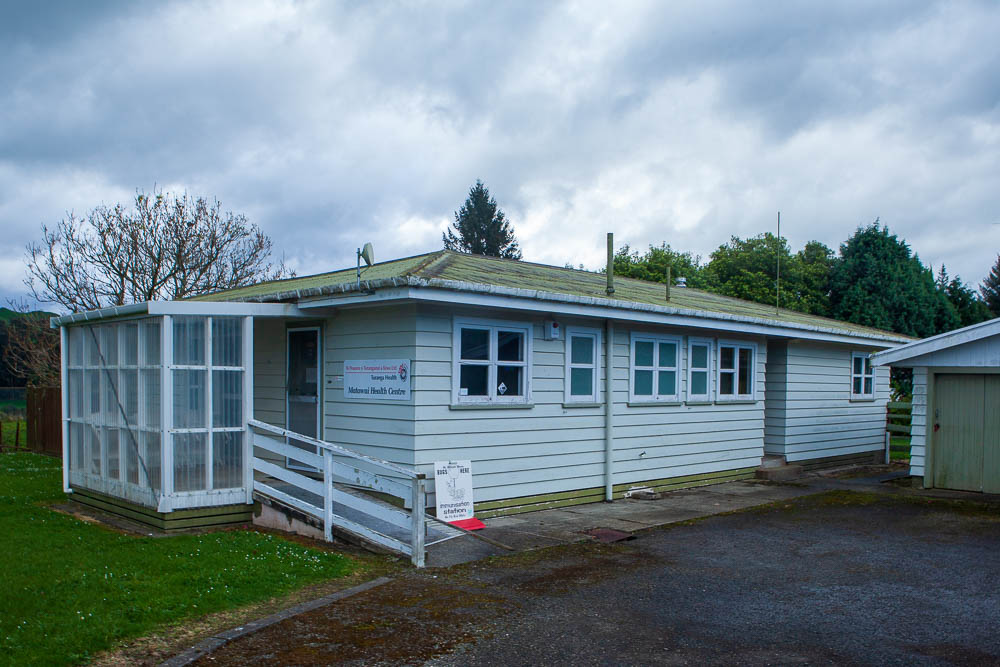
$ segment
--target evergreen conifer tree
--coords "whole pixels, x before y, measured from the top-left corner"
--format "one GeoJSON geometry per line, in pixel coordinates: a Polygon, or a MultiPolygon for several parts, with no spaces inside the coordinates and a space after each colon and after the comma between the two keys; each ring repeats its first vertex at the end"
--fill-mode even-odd
{"type": "Polygon", "coordinates": [[[984,280],[980,288],[980,293],[984,301],[994,317],[1000,316],[1000,255],[990,272],[984,280]]]}
{"type": "Polygon", "coordinates": [[[441,235],[445,249],[468,253],[520,260],[522,255],[512,227],[495,200],[481,181],[477,179],[461,209],[454,214],[456,222],[441,235]]]}

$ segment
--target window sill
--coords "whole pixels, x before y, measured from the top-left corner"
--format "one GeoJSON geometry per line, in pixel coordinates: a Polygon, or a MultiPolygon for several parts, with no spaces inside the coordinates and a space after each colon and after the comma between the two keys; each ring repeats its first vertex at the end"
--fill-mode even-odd
{"type": "Polygon", "coordinates": [[[869,403],[877,401],[874,396],[853,396],[849,399],[851,403],[852,402],[867,402],[869,403]]]}
{"type": "Polygon", "coordinates": [[[690,400],[685,402],[685,404],[691,406],[701,406],[712,405],[715,403],[710,400],[690,400]]]}
{"type": "Polygon", "coordinates": [[[721,405],[744,404],[755,404],[762,401],[755,399],[717,399],[714,403],[721,405]]]}
{"type": "Polygon", "coordinates": [[[603,407],[605,403],[589,401],[586,402],[582,401],[579,402],[563,402],[562,405],[563,408],[596,408],[603,407]]]}
{"type": "Polygon", "coordinates": [[[450,410],[488,410],[521,409],[530,409],[534,408],[534,403],[485,403],[472,403],[450,404],[449,407],[450,410]]]}
{"type": "Polygon", "coordinates": [[[666,406],[678,406],[682,405],[682,401],[629,401],[627,404],[628,407],[643,407],[666,406]]]}

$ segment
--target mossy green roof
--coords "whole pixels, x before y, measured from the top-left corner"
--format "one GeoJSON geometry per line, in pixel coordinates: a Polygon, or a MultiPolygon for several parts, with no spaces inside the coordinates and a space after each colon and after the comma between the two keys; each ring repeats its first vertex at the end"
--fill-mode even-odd
{"type": "MultiPolygon", "coordinates": [[[[377,288],[398,280],[402,284],[411,279],[439,284],[446,280],[452,288],[462,289],[460,284],[490,286],[537,291],[550,294],[608,300],[606,275],[587,271],[441,250],[436,252],[374,264],[361,272],[362,289],[377,288]]],[[[693,288],[673,287],[668,302],[664,284],[616,276],[614,300],[710,314],[715,313],[744,318],[754,318],[772,322],[819,328],[868,337],[909,340],[898,334],[818,316],[782,309],[777,315],[773,306],[728,297],[693,288]]],[[[303,296],[353,291],[357,280],[355,267],[333,272],[258,284],[202,296],[197,300],[220,301],[291,301],[303,296]]]]}

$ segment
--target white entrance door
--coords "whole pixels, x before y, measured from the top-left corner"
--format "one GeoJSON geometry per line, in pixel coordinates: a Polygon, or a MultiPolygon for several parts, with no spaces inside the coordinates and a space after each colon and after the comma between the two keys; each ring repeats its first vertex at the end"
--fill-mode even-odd
{"type": "MultiPolygon", "coordinates": [[[[320,420],[320,388],[321,366],[320,331],[317,326],[308,328],[289,329],[287,333],[286,416],[286,428],[290,431],[315,438],[319,436],[320,420]]],[[[314,468],[289,457],[286,461],[287,467],[302,470],[315,470],[314,468]]],[[[316,446],[290,439],[288,444],[317,454],[316,446]]]]}

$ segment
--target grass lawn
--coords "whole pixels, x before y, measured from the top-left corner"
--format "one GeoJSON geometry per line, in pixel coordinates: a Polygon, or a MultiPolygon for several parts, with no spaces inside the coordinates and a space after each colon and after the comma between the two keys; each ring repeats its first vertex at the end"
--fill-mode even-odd
{"type": "Polygon", "coordinates": [[[306,547],[274,536],[245,530],[156,538],[129,536],[49,510],[44,504],[63,499],[60,460],[29,453],[0,454],[0,570],[0,661],[10,664],[62,664],[82,661],[122,640],[147,634],[158,626],[258,602],[322,580],[348,575],[360,566],[347,556],[306,547]]]}
{"type": "MultiPolygon", "coordinates": [[[[13,447],[17,430],[16,421],[12,419],[10,420],[3,420],[2,425],[2,444],[7,447],[13,447]]],[[[27,432],[26,421],[20,420],[20,435],[19,442],[20,448],[26,448],[27,432]]]]}
{"type": "Polygon", "coordinates": [[[891,448],[890,455],[890,460],[908,460],[910,457],[909,445],[910,446],[910,436],[891,436],[890,447],[891,448]],[[905,451],[896,451],[894,450],[899,447],[905,447],[905,451]]]}

